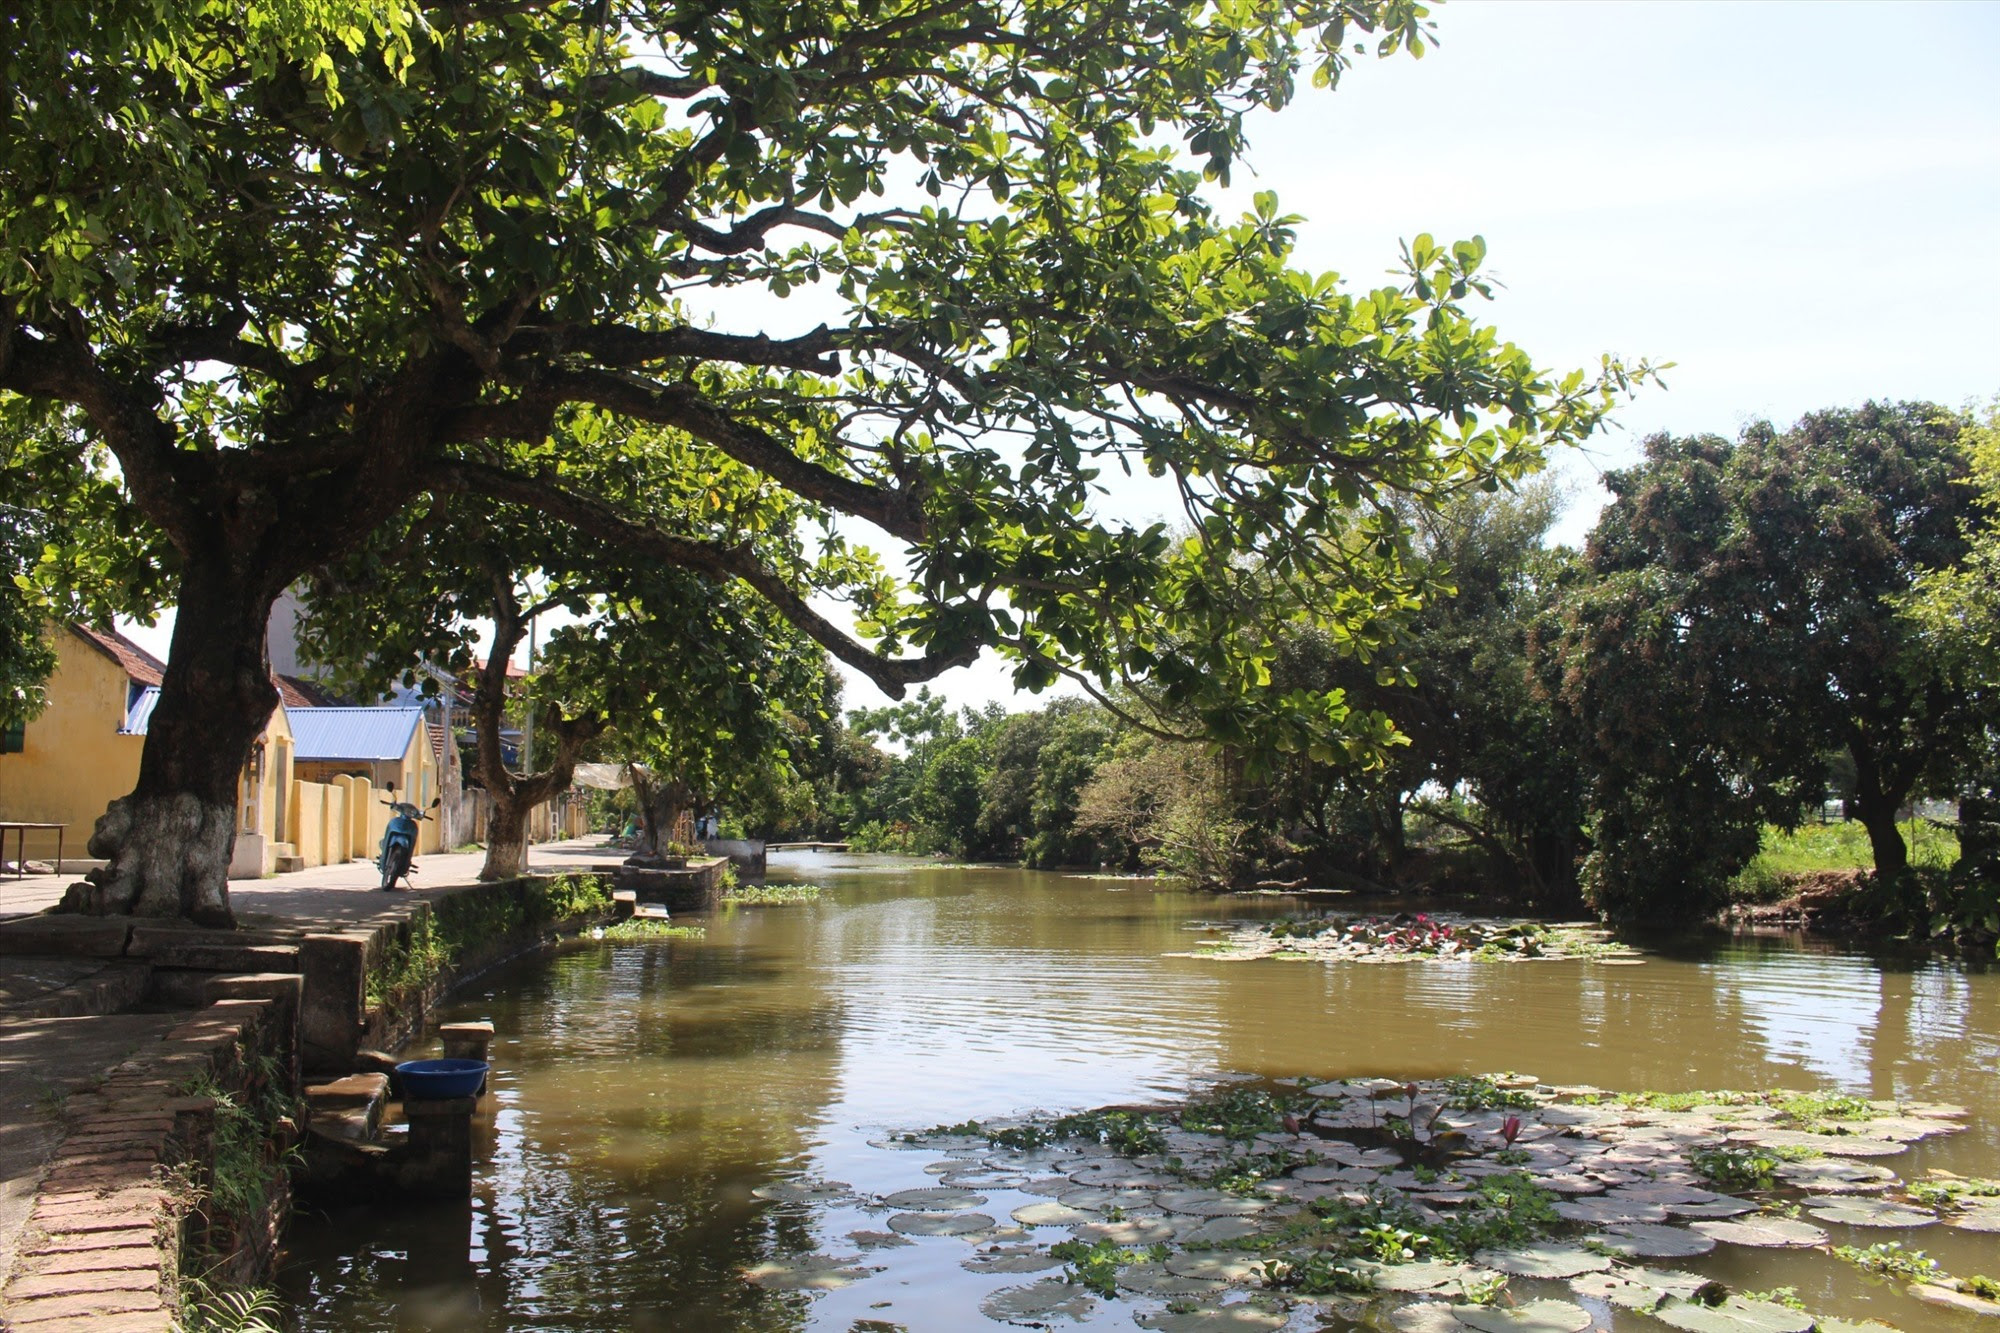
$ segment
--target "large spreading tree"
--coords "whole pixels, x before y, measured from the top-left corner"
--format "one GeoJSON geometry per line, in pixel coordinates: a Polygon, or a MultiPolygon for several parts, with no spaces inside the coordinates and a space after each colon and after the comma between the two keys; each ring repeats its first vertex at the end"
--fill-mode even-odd
{"type": "Polygon", "coordinates": [[[1598,905],[1616,916],[1691,919],[1719,904],[1725,881],[1756,853],[1763,823],[1791,826],[1826,795],[1831,758],[1845,756],[1854,772],[1847,810],[1867,828],[1879,876],[1893,887],[1909,862],[1897,812],[1925,782],[1949,786],[1983,733],[1986,697],[1961,660],[1937,651],[1902,609],[1915,586],[1959,564],[1987,521],[1969,485],[1960,414],[1925,403],[1870,403],[1856,409],[1815,412],[1784,431],[1757,422],[1734,443],[1712,436],[1649,438],[1641,465],[1606,476],[1613,498],[1588,540],[1586,581],[1563,600],[1557,686],[1581,721],[1595,823],[1587,872],[1598,905]]]}
{"type": "Polygon", "coordinates": [[[1393,494],[1427,496],[1515,477],[1594,426],[1626,372],[1550,381],[1523,352],[1465,314],[1484,246],[1412,241],[1402,283],[1359,292],[1289,265],[1293,223],[1267,196],[1244,218],[1219,217],[1201,191],[1236,162],[1247,117],[1339,76],[1364,32],[1379,51],[1421,50],[1424,9],[1410,0],[757,0],[726,6],[603,0],[199,0],[27,0],[0,13],[0,382],[14,424],[103,443],[134,508],[171,549],[179,617],[136,788],[101,819],[91,849],[109,862],[72,906],[223,922],[237,772],[276,699],[264,665],[265,614],[282,588],[347,553],[424,494],[516,503],[641,556],[745,587],[890,694],[999,646],[1028,688],[1069,672],[1100,687],[1126,674],[1224,738],[1255,727],[1283,746],[1330,745],[1350,721],[1341,701],[1264,689],[1273,643],[1259,632],[1244,567],[1303,581],[1329,530],[1369,529],[1319,610],[1347,642],[1364,641],[1405,579],[1393,494]],[[900,545],[911,577],[897,596],[868,595],[851,635],[746,544],[675,534],[615,488],[617,445],[556,444],[555,426],[578,406],[663,428],[791,493],[837,531],[900,545]],[[1097,516],[1100,471],[1160,476],[1187,513],[1189,540],[1097,516]]]}

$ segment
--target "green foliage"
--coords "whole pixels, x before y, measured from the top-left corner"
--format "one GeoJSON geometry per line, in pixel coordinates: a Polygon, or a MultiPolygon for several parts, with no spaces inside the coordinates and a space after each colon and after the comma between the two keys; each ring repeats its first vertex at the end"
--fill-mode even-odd
{"type": "Polygon", "coordinates": [[[1905,1281],[1928,1281],[1943,1275],[1939,1263],[1920,1250],[1908,1250],[1899,1242],[1890,1241],[1862,1247],[1839,1245],[1832,1247],[1835,1256],[1868,1272],[1905,1281]]]}
{"type": "Polygon", "coordinates": [[[2000,1180],[1949,1176],[1935,1176],[1929,1179],[1911,1182],[1906,1189],[1910,1197],[1925,1206],[1955,1208],[1966,1198],[2000,1197],[2000,1180]]]}
{"type": "Polygon", "coordinates": [[[1357,1253],[1380,1262],[1408,1262],[1415,1258],[1465,1259],[1480,1250],[1525,1244],[1545,1236],[1562,1223],[1554,1208],[1555,1197],[1525,1173],[1509,1173],[1481,1178],[1474,1199],[1438,1221],[1426,1221],[1398,1196],[1375,1194],[1357,1204],[1341,1198],[1313,1200],[1312,1213],[1338,1231],[1360,1238],[1357,1253]]]}
{"type": "Polygon", "coordinates": [[[1124,1248],[1107,1239],[1091,1243],[1072,1238],[1049,1247],[1050,1256],[1069,1265],[1068,1280],[1079,1284],[1108,1299],[1117,1299],[1117,1278],[1120,1268],[1143,1262],[1162,1262],[1170,1256],[1169,1246],[1157,1245],[1143,1249],[1124,1248]]]}
{"type": "Polygon", "coordinates": [[[448,941],[433,914],[420,915],[409,928],[406,937],[392,936],[371,960],[365,977],[365,995],[369,1007],[382,1009],[399,1016],[441,984],[458,950],[448,941]]]}
{"type": "Polygon", "coordinates": [[[803,884],[799,885],[754,885],[742,886],[726,891],[723,899],[725,903],[744,905],[792,905],[819,901],[822,891],[819,885],[803,884]]]}
{"type": "Polygon", "coordinates": [[[1771,1188],[1775,1182],[1775,1171],[1781,1159],[1771,1152],[1756,1148],[1743,1149],[1725,1148],[1692,1148],[1685,1155],[1689,1166],[1721,1190],[1728,1191],[1771,1188]]]}
{"type": "Polygon", "coordinates": [[[238,1077],[228,1085],[207,1071],[181,1084],[177,1091],[181,1096],[211,1099],[214,1105],[211,1165],[206,1178],[198,1183],[199,1195],[193,1202],[214,1220],[230,1225],[262,1223],[272,1186],[286,1169],[277,1151],[280,1120],[298,1121],[300,1109],[288,1086],[286,1072],[274,1057],[264,1054],[248,1055],[238,1050],[238,1077]]]}
{"type": "Polygon", "coordinates": [[[532,876],[492,888],[448,895],[432,900],[430,916],[413,929],[412,946],[392,945],[370,970],[370,1003],[379,1003],[375,994],[389,995],[397,989],[390,973],[404,972],[406,998],[423,992],[458,959],[495,942],[529,931],[537,932],[609,914],[613,906],[609,879],[589,873],[567,873],[550,877],[532,876]]]}
{"type": "Polygon", "coordinates": [[[705,927],[698,924],[677,924],[653,919],[633,917],[604,928],[601,939],[616,943],[643,942],[676,939],[700,940],[706,937],[705,927]]]}
{"type": "Polygon", "coordinates": [[[1740,1293],[1741,1299],[1754,1302],[1761,1302],[1781,1306],[1788,1309],[1802,1311],[1807,1308],[1796,1286],[1782,1286],[1759,1291],[1747,1291],[1740,1293]]]}
{"type": "Polygon", "coordinates": [[[1447,1107],[1463,1110],[1522,1109],[1537,1105],[1535,1099],[1522,1089],[1502,1089],[1490,1078],[1476,1076],[1448,1077],[1444,1080],[1443,1091],[1447,1107]]]}
{"type": "Polygon", "coordinates": [[[1981,733],[1982,712],[1948,656],[1933,653],[1896,607],[1928,571],[1948,570],[1964,558],[1973,510],[1958,416],[1929,404],[1875,404],[1809,415],[1783,433],[1759,422],[1733,444],[1712,436],[1649,439],[1643,464],[1606,478],[1614,497],[1589,539],[1586,582],[1563,602],[1555,655],[1556,689],[1586,727],[1594,825],[1586,873],[1596,906],[1618,919],[1698,920],[1722,903],[1728,882],[1755,856],[1764,824],[1792,827],[1826,795],[1832,756],[1843,752],[1853,779],[1848,808],[1870,831],[1875,863],[1892,897],[1888,914],[1912,924],[1924,907],[1903,881],[1908,852],[1895,828],[1895,813],[1918,786],[1958,777],[1981,733]]]}
{"type": "Polygon", "coordinates": [[[218,1287],[198,1277],[183,1274],[177,1284],[179,1308],[175,1326],[179,1333],[281,1333],[284,1308],[276,1293],[266,1288],[249,1289],[218,1287]]]}

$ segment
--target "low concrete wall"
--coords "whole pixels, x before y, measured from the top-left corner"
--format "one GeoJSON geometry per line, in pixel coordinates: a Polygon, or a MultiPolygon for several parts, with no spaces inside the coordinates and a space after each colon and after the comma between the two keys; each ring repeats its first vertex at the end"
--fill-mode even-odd
{"type": "Polygon", "coordinates": [[[708,839],[703,842],[704,849],[712,856],[723,856],[743,871],[746,878],[759,882],[765,878],[767,862],[764,840],[748,840],[708,839]]]}
{"type": "Polygon", "coordinates": [[[440,1002],[452,991],[502,963],[615,916],[608,883],[591,895],[573,887],[579,880],[596,877],[538,875],[465,887],[415,904],[409,917],[377,934],[368,951],[361,1028],[340,1072],[353,1068],[354,1054],[362,1048],[395,1051],[428,1026],[440,1002]],[[442,944],[450,958],[449,964],[431,974],[409,978],[413,984],[389,992],[384,989],[400,958],[406,958],[427,936],[442,944]]]}
{"type": "Polygon", "coordinates": [[[612,881],[615,889],[632,891],[637,902],[663,905],[671,912],[688,912],[712,910],[720,903],[724,869],[731,861],[723,855],[709,858],[690,858],[685,868],[655,868],[621,865],[613,872],[612,881]]]}

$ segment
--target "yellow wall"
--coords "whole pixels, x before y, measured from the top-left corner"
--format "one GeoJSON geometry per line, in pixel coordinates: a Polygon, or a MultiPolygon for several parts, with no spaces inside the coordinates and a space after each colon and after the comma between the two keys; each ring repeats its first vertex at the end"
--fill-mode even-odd
{"type": "MultiPolygon", "coordinates": [[[[126,714],[129,679],[122,667],[64,627],[53,632],[58,665],[47,686],[47,707],[25,728],[23,753],[0,755],[0,821],[65,823],[64,856],[82,857],[96,820],[112,800],[127,794],[135,787],[144,737],[118,735],[126,714]]],[[[31,859],[53,856],[56,844],[55,831],[34,831],[27,834],[27,854],[31,859]]]]}
{"type": "Polygon", "coordinates": [[[294,776],[292,736],[283,706],[276,708],[261,738],[262,751],[261,760],[254,753],[240,783],[238,832],[261,834],[269,844],[287,841],[291,815],[286,813],[286,830],[280,831],[278,824],[280,806],[288,803],[280,800],[280,792],[289,795],[294,776]],[[252,791],[253,776],[257,784],[252,791]]]}

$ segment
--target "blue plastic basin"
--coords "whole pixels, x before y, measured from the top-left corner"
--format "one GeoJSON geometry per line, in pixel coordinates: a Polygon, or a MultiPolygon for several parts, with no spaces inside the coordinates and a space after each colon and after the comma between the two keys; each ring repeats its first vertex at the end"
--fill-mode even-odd
{"type": "Polygon", "coordinates": [[[399,1063],[395,1066],[406,1099],[442,1099],[471,1096],[479,1094],[490,1068],[489,1062],[469,1059],[427,1059],[399,1063]]]}

